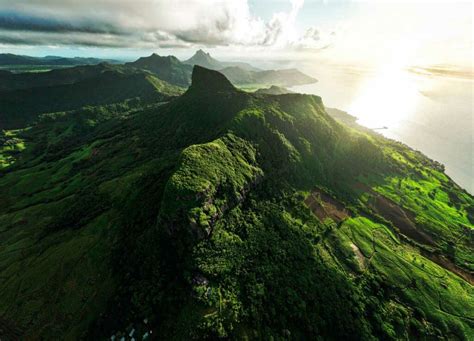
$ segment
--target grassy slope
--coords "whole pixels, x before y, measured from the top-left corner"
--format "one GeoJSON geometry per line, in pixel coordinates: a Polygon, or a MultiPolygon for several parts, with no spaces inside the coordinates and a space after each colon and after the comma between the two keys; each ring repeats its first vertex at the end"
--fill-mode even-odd
{"type": "Polygon", "coordinates": [[[472,285],[432,262],[431,254],[447,254],[457,266],[469,271],[471,245],[461,231],[473,228],[467,217],[474,200],[446,177],[433,162],[406,147],[370,133],[344,127],[327,115],[319,97],[294,94],[277,96],[251,95],[231,89],[214,73],[205,78],[218,83],[212,90],[197,84],[188,93],[166,105],[135,111],[126,107],[50,115],[31,129],[7,132],[24,150],[11,161],[0,179],[0,222],[2,238],[0,272],[0,290],[7,297],[0,302],[1,323],[7,323],[31,336],[53,337],[60,335],[76,337],[90,330],[90,336],[109,336],[116,331],[126,332],[130,322],[141,333],[151,328],[162,337],[203,337],[218,336],[251,337],[270,334],[275,337],[392,338],[443,336],[470,339],[473,335],[472,310],[472,285]],[[378,192],[415,214],[417,227],[438,237],[436,245],[424,245],[403,237],[398,228],[371,205],[378,192]],[[339,224],[328,219],[321,223],[303,203],[305,195],[318,186],[347,207],[353,217],[339,224]],[[359,259],[352,242],[366,259],[359,259]]]}

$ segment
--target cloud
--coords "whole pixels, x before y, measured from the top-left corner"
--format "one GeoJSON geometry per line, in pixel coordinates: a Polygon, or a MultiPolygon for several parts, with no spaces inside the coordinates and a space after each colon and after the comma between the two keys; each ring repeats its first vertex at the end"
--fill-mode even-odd
{"type": "Polygon", "coordinates": [[[7,44],[42,45],[74,45],[116,47],[188,47],[193,45],[222,46],[232,45],[243,46],[272,46],[281,47],[293,45],[297,42],[308,42],[317,38],[314,31],[312,36],[298,37],[295,27],[296,18],[303,5],[305,0],[289,0],[289,11],[274,13],[270,20],[266,21],[252,14],[247,0],[84,0],[80,1],[70,0],[24,0],[15,2],[10,0],[0,0],[0,43],[7,44]]]}

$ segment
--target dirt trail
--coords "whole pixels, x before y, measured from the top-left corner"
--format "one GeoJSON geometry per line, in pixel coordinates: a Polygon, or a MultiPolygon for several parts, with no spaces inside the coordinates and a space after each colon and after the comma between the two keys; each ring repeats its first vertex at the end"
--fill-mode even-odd
{"type": "Polygon", "coordinates": [[[339,202],[319,189],[314,189],[311,193],[305,200],[304,202],[319,219],[322,223],[326,218],[331,218],[337,223],[349,217],[350,215],[349,211],[339,202]]]}
{"type": "Polygon", "coordinates": [[[472,285],[474,285],[474,275],[473,273],[458,267],[458,266],[453,263],[453,262],[441,255],[426,252],[422,252],[422,255],[428,258],[435,263],[444,268],[454,273],[465,280],[472,285]]]}
{"type": "Polygon", "coordinates": [[[380,195],[375,193],[373,200],[369,203],[375,211],[389,221],[400,230],[401,233],[419,243],[431,246],[435,246],[436,244],[432,237],[418,228],[413,221],[415,221],[415,217],[413,213],[402,208],[389,199],[380,195]]]}

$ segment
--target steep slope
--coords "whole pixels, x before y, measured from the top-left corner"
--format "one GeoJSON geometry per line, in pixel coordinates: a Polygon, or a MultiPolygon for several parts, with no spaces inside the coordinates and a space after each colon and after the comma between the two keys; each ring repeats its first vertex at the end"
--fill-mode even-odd
{"type": "Polygon", "coordinates": [[[0,317],[13,335],[41,338],[119,338],[133,331],[137,337],[156,335],[161,339],[245,338],[338,339],[469,339],[473,338],[473,287],[466,276],[472,265],[473,198],[454,184],[437,164],[405,146],[369,132],[343,126],[326,113],[320,97],[296,94],[274,95],[252,94],[237,90],[222,74],[195,66],[189,91],[164,105],[153,105],[144,111],[114,108],[49,115],[28,130],[8,131],[1,141],[23,146],[0,178],[0,231],[3,242],[0,252],[0,317]]]}
{"type": "MultiPolygon", "coordinates": [[[[158,79],[150,74],[142,72],[128,72],[124,73],[106,69],[94,77],[87,78],[72,84],[38,87],[20,90],[0,92],[0,129],[6,129],[21,128],[32,122],[41,113],[72,110],[88,105],[101,105],[115,103],[130,99],[137,98],[141,100],[162,100],[181,93],[181,89],[158,79]]],[[[80,79],[82,76],[72,76],[80,79]]]]}
{"type": "Polygon", "coordinates": [[[192,66],[181,62],[175,56],[160,56],[154,53],[150,56],[140,58],[134,62],[124,64],[127,66],[147,70],[153,73],[163,80],[175,85],[186,87],[189,85],[191,80],[192,66]]]}

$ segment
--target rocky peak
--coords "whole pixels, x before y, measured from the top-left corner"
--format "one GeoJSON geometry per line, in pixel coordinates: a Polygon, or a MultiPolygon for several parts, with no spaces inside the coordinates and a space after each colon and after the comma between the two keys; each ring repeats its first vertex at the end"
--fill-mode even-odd
{"type": "Polygon", "coordinates": [[[192,83],[190,89],[194,90],[205,91],[213,91],[217,92],[224,91],[235,90],[235,87],[231,83],[224,75],[219,72],[195,65],[193,69],[192,78],[192,83]]]}

